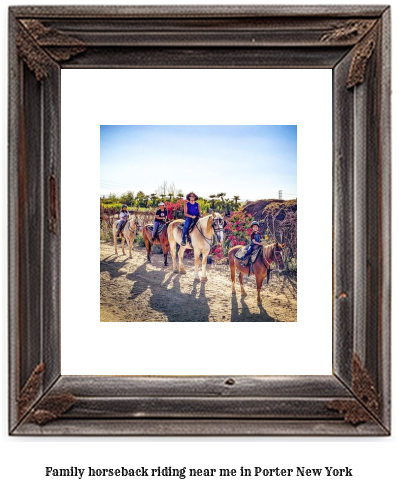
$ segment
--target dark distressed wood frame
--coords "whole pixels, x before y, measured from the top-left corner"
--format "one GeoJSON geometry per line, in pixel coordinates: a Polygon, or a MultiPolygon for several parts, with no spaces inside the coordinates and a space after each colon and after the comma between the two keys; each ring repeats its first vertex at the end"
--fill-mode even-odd
{"type": "Polygon", "coordinates": [[[388,435],[390,431],[390,9],[386,6],[356,6],[128,7],[11,7],[9,11],[9,336],[9,432],[13,435],[341,435],[349,436],[388,435]],[[60,69],[185,67],[196,68],[332,68],[334,84],[333,209],[333,357],[331,376],[287,377],[247,376],[181,377],[139,377],[61,376],[60,371],[60,178],[60,69]]]}

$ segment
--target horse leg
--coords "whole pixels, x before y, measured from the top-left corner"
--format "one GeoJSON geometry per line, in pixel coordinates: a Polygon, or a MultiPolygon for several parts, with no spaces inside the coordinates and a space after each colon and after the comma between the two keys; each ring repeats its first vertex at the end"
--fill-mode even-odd
{"type": "Polygon", "coordinates": [[[130,259],[132,256],[132,249],[134,249],[134,241],[136,238],[136,234],[137,234],[135,230],[133,234],[132,233],[130,240],[131,238],[132,245],[130,249],[130,259]]]}
{"type": "Polygon", "coordinates": [[[136,232],[134,232],[131,236],[131,240],[130,255],[130,259],[132,256],[132,249],[134,249],[134,241],[136,236],[136,232]]]}
{"type": "Polygon", "coordinates": [[[239,275],[239,279],[241,290],[241,294],[242,296],[246,296],[247,295],[245,290],[243,286],[243,274],[240,270],[239,275]]]}
{"type": "Polygon", "coordinates": [[[200,260],[199,256],[199,252],[196,250],[194,251],[195,259],[195,271],[194,278],[197,280],[199,280],[199,272],[198,274],[200,260]]]}
{"type": "Polygon", "coordinates": [[[202,273],[201,282],[206,282],[207,280],[206,272],[207,260],[208,255],[203,253],[202,262],[202,273]]]}
{"type": "Polygon", "coordinates": [[[259,276],[261,275],[257,276],[256,275],[257,293],[257,302],[259,306],[262,303],[261,300],[260,294],[264,278],[265,278],[265,275],[259,276]]]}
{"type": "Polygon", "coordinates": [[[115,255],[118,256],[117,249],[117,235],[115,231],[114,234],[114,241],[115,255]]]}
{"type": "Polygon", "coordinates": [[[126,237],[126,244],[128,248],[129,256],[129,258],[132,258],[131,253],[131,251],[130,238],[126,237]]]}
{"type": "Polygon", "coordinates": [[[165,234],[163,232],[160,237],[160,241],[164,258],[164,266],[166,267],[168,264],[167,260],[168,252],[168,245],[167,247],[168,241],[167,236],[163,235],[165,234]]]}
{"type": "Polygon", "coordinates": [[[121,245],[122,249],[122,254],[125,255],[124,245],[125,237],[122,235],[121,245]]]}
{"type": "Polygon", "coordinates": [[[171,257],[172,257],[173,271],[174,273],[178,273],[178,271],[176,261],[176,242],[170,238],[169,238],[171,257]]]}
{"type": "Polygon", "coordinates": [[[235,283],[236,279],[236,270],[234,260],[232,260],[229,256],[229,264],[231,276],[232,288],[232,293],[236,293],[235,283]]]}
{"type": "Polygon", "coordinates": [[[186,271],[184,267],[183,260],[184,253],[185,249],[184,247],[180,247],[178,255],[179,261],[179,272],[183,274],[186,274],[186,271]]]}

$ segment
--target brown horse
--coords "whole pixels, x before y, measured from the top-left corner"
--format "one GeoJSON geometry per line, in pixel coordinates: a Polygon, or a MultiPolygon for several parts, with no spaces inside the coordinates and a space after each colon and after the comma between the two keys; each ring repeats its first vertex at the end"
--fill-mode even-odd
{"type": "MultiPolygon", "coordinates": [[[[255,275],[257,287],[257,300],[258,304],[261,304],[261,300],[260,293],[263,282],[266,276],[268,282],[270,274],[271,263],[275,262],[280,270],[284,268],[284,263],[282,255],[282,250],[285,246],[285,244],[280,244],[278,242],[263,246],[263,251],[260,252],[253,266],[253,271],[255,275]]],[[[244,274],[248,275],[249,266],[242,267],[240,259],[235,258],[235,253],[243,246],[235,246],[229,250],[228,257],[231,274],[232,288],[232,292],[236,293],[235,286],[236,268],[239,272],[239,280],[241,288],[241,294],[246,295],[242,282],[244,274]]]]}
{"type": "Polygon", "coordinates": [[[147,253],[147,258],[148,262],[152,262],[150,256],[151,252],[152,244],[160,244],[164,255],[164,266],[168,265],[167,261],[167,257],[170,250],[170,248],[167,229],[168,229],[168,225],[162,230],[160,234],[157,234],[156,238],[153,243],[151,240],[152,238],[152,231],[150,231],[147,224],[143,229],[143,236],[147,253]]]}

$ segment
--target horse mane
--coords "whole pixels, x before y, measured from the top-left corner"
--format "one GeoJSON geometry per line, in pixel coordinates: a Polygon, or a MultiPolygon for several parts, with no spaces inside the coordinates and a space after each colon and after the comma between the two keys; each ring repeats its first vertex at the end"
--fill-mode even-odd
{"type": "Polygon", "coordinates": [[[202,225],[202,220],[206,225],[206,232],[209,232],[208,221],[208,220],[212,215],[210,214],[208,214],[198,219],[198,223],[201,223],[201,227],[202,225]]]}
{"type": "Polygon", "coordinates": [[[274,250],[275,243],[273,243],[263,246],[263,256],[265,260],[270,260],[272,256],[273,248],[274,250]]]}

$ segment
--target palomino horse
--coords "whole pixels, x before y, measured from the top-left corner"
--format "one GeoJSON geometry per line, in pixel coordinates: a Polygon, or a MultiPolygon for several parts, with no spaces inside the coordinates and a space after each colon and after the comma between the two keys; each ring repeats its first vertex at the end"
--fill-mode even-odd
{"type": "Polygon", "coordinates": [[[160,234],[157,234],[156,238],[153,243],[151,241],[152,235],[152,231],[148,228],[147,224],[143,229],[143,236],[147,253],[147,258],[148,262],[152,262],[150,257],[152,244],[159,244],[161,245],[164,256],[164,266],[167,266],[167,258],[170,248],[167,231],[168,225],[164,227],[160,234]]]}
{"type": "MultiPolygon", "coordinates": [[[[261,300],[260,293],[263,282],[266,276],[268,282],[270,273],[271,263],[274,262],[277,264],[279,269],[284,269],[284,263],[282,255],[282,250],[285,246],[285,242],[283,245],[277,242],[261,247],[264,249],[259,254],[253,266],[253,270],[255,275],[257,287],[257,300],[258,304],[261,304],[261,300]]],[[[242,246],[235,246],[229,250],[228,257],[231,274],[232,288],[232,292],[235,293],[235,284],[236,268],[239,272],[239,280],[241,288],[241,294],[246,295],[243,285],[243,274],[248,274],[249,266],[242,267],[241,260],[235,259],[235,255],[242,246]]]]}
{"type": "Polygon", "coordinates": [[[191,240],[191,246],[187,240],[186,246],[181,246],[182,232],[177,226],[183,225],[184,221],[180,219],[171,222],[168,228],[168,237],[170,245],[174,272],[186,273],[183,263],[184,250],[188,249],[194,249],[195,263],[195,279],[199,279],[198,268],[199,270],[200,255],[202,252],[202,274],[201,281],[205,282],[207,280],[206,273],[207,258],[212,247],[213,235],[215,234],[218,242],[223,243],[223,234],[224,220],[222,214],[213,212],[211,215],[204,216],[198,220],[190,234],[191,240]],[[176,244],[180,245],[179,254],[179,268],[177,268],[176,261],[176,244]]]}
{"type": "MultiPolygon", "coordinates": [[[[132,258],[132,249],[134,241],[139,225],[139,223],[132,218],[128,221],[126,223],[121,232],[122,232],[121,246],[122,248],[122,254],[125,255],[124,246],[125,239],[129,248],[129,258],[132,258]]],[[[117,226],[119,221],[114,221],[113,226],[113,235],[115,251],[115,254],[118,255],[117,248],[117,226]]]]}

